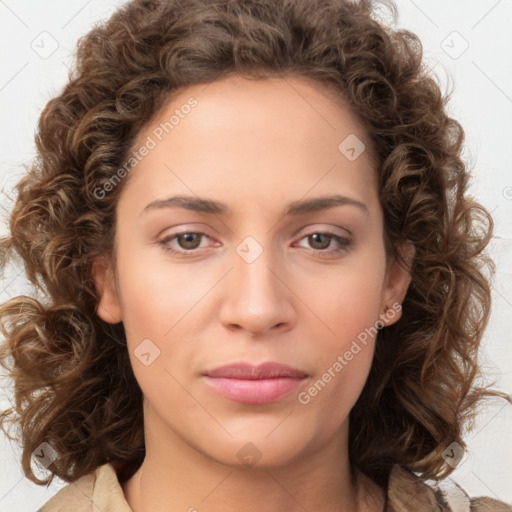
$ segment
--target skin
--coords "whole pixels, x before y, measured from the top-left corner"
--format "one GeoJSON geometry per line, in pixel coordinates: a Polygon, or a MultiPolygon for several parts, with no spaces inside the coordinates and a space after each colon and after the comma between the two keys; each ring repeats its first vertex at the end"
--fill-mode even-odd
{"type": "MultiPolygon", "coordinates": [[[[355,115],[323,85],[298,77],[252,80],[234,75],[219,81],[182,89],[140,133],[133,148],[139,148],[156,127],[192,96],[199,102],[134,168],[124,184],[117,207],[115,267],[107,256],[94,264],[94,275],[100,299],[97,313],[107,322],[123,321],[133,370],[144,395],[146,457],[139,471],[122,486],[127,500],[134,512],[179,510],[218,511],[328,511],[383,510],[384,491],[363,475],[351,471],[348,459],[348,414],[360,395],[371,366],[375,341],[373,337],[307,405],[298,402],[298,392],[308,390],[350,347],[359,334],[381,319],[386,326],[400,319],[400,310],[384,316],[385,309],[403,302],[410,280],[408,270],[385,256],[383,212],[378,200],[377,177],[369,137],[355,115]],[[239,403],[217,394],[205,382],[202,371],[241,360],[255,364],[273,360],[299,368],[309,375],[298,391],[273,403],[261,405],[239,403]],[[173,207],[144,210],[150,202],[179,194],[211,199],[227,204],[232,213],[215,215],[173,207]],[[289,203],[337,193],[361,202],[366,209],[348,204],[298,216],[284,216],[289,203]],[[366,150],[352,162],[337,147],[351,133],[366,144],[366,150]],[[146,367],[133,352],[147,338],[159,349],[161,354],[146,367]],[[236,250],[248,235],[255,239],[263,252],[249,264],[236,250]],[[160,241],[178,231],[207,234],[191,240],[168,239],[165,245],[183,253],[196,251],[188,257],[166,251],[160,241]],[[314,239],[308,235],[328,231],[351,241],[349,246],[341,248],[334,238],[314,239]],[[247,448],[258,462],[249,467],[236,454],[249,442],[258,449],[247,448]]],[[[398,248],[410,262],[414,250],[405,243],[398,248]]]]}

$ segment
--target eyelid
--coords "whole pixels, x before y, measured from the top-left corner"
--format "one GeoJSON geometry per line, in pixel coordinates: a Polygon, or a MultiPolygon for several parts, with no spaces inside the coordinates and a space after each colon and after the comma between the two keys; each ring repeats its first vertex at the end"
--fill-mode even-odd
{"type": "Polygon", "coordinates": [[[337,226],[330,224],[314,223],[302,228],[295,232],[294,237],[300,236],[301,231],[305,233],[301,237],[316,233],[327,233],[338,236],[342,237],[346,237],[352,239],[353,235],[352,231],[348,229],[337,226]],[[339,234],[336,230],[340,230],[339,234]]]}
{"type": "MultiPolygon", "coordinates": [[[[186,230],[175,231],[164,236],[159,239],[157,243],[159,244],[163,244],[167,241],[173,240],[180,235],[189,234],[195,234],[201,237],[209,238],[211,240],[215,240],[209,234],[203,231],[196,230],[192,229],[184,229],[186,230]]],[[[199,249],[194,249],[192,250],[188,250],[188,252],[199,252],[199,249]]],[[[187,249],[184,249],[179,252],[187,253],[187,249]]]]}

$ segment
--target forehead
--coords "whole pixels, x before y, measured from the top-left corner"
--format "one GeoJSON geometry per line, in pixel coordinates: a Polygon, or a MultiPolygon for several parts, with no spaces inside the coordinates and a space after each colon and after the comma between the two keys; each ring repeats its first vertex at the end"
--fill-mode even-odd
{"type": "Polygon", "coordinates": [[[166,104],[140,132],[133,147],[137,149],[151,141],[151,150],[137,165],[129,177],[130,187],[138,196],[161,197],[164,191],[169,191],[209,197],[229,197],[233,200],[250,192],[255,199],[271,192],[274,198],[290,201],[305,194],[310,188],[322,195],[334,188],[361,196],[367,189],[376,187],[376,174],[370,149],[371,143],[363,125],[344,100],[341,94],[337,97],[334,90],[312,80],[294,77],[255,79],[234,75],[212,83],[195,85],[175,91],[166,104]],[[290,198],[287,191],[293,192],[290,198]]]}
{"type": "MultiPolygon", "coordinates": [[[[172,137],[166,137],[171,134],[185,136],[192,130],[196,136],[207,130],[210,138],[222,136],[231,128],[244,129],[240,134],[251,130],[255,140],[262,138],[267,132],[269,136],[274,136],[277,131],[285,132],[296,140],[301,137],[319,138],[330,132],[331,136],[336,133],[335,139],[348,134],[357,134],[364,142],[367,148],[364,157],[370,159],[374,153],[371,140],[366,132],[363,121],[356,115],[348,101],[333,83],[322,83],[308,76],[288,75],[279,77],[273,76],[261,78],[231,74],[213,82],[180,87],[171,93],[167,101],[140,132],[135,145],[140,144],[147,135],[154,132],[157,141],[172,144],[172,137]],[[261,132],[256,132],[256,128],[263,128],[261,132]]],[[[333,137],[328,138],[331,143],[333,137]]]]}

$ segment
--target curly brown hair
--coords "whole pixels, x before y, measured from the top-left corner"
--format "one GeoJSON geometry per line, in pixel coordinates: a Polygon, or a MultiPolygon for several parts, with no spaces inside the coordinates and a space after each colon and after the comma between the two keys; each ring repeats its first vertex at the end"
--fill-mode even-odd
{"type": "MultiPolygon", "coordinates": [[[[332,88],[353,107],[374,143],[379,175],[379,195],[384,214],[386,244],[391,256],[400,257],[395,248],[400,240],[411,240],[416,250],[411,272],[412,280],[404,302],[402,319],[379,332],[373,364],[363,392],[350,414],[350,457],[352,464],[377,481],[384,481],[392,464],[401,463],[426,478],[447,476],[453,469],[442,459],[442,452],[454,441],[465,447],[461,429],[474,416],[477,402],[487,391],[474,385],[479,373],[477,352],[490,312],[490,288],[486,271],[494,268],[484,250],[492,234],[492,216],[467,193],[469,173],[460,156],[465,132],[445,111],[448,98],[423,64],[421,43],[412,32],[394,29],[376,18],[376,4],[368,0],[132,0],[78,41],[75,65],[61,94],[49,101],[41,114],[35,139],[38,154],[17,186],[17,197],[10,219],[10,235],[1,240],[4,266],[13,250],[24,261],[27,277],[44,299],[18,295],[0,307],[0,318],[6,340],[1,347],[0,360],[14,380],[15,407],[3,412],[0,422],[18,423],[23,448],[22,467],[27,477],[37,483],[50,483],[55,475],[70,483],[108,461],[116,467],[121,482],[132,476],[144,458],[142,394],[131,369],[122,322],[111,326],[97,315],[98,296],[91,273],[93,260],[113,250],[116,202],[129,176],[107,194],[99,195],[129,156],[136,136],[178,89],[237,73],[255,78],[301,76],[332,88]],[[59,453],[46,480],[37,479],[31,467],[31,453],[45,440],[59,453]]],[[[389,11],[396,17],[396,7],[388,2],[389,11]]]]}

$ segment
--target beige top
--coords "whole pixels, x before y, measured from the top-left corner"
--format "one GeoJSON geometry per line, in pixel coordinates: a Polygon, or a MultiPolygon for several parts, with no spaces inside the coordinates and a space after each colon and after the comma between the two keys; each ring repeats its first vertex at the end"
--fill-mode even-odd
{"type": "MultiPolygon", "coordinates": [[[[442,487],[428,485],[413,473],[401,466],[395,465],[391,472],[387,492],[387,512],[512,512],[512,506],[497,500],[485,497],[471,498],[458,486],[454,484],[442,487]]],[[[36,512],[133,512],[127,503],[113,466],[109,463],[99,467],[93,472],[64,487],[41,508],[36,512]]]]}

